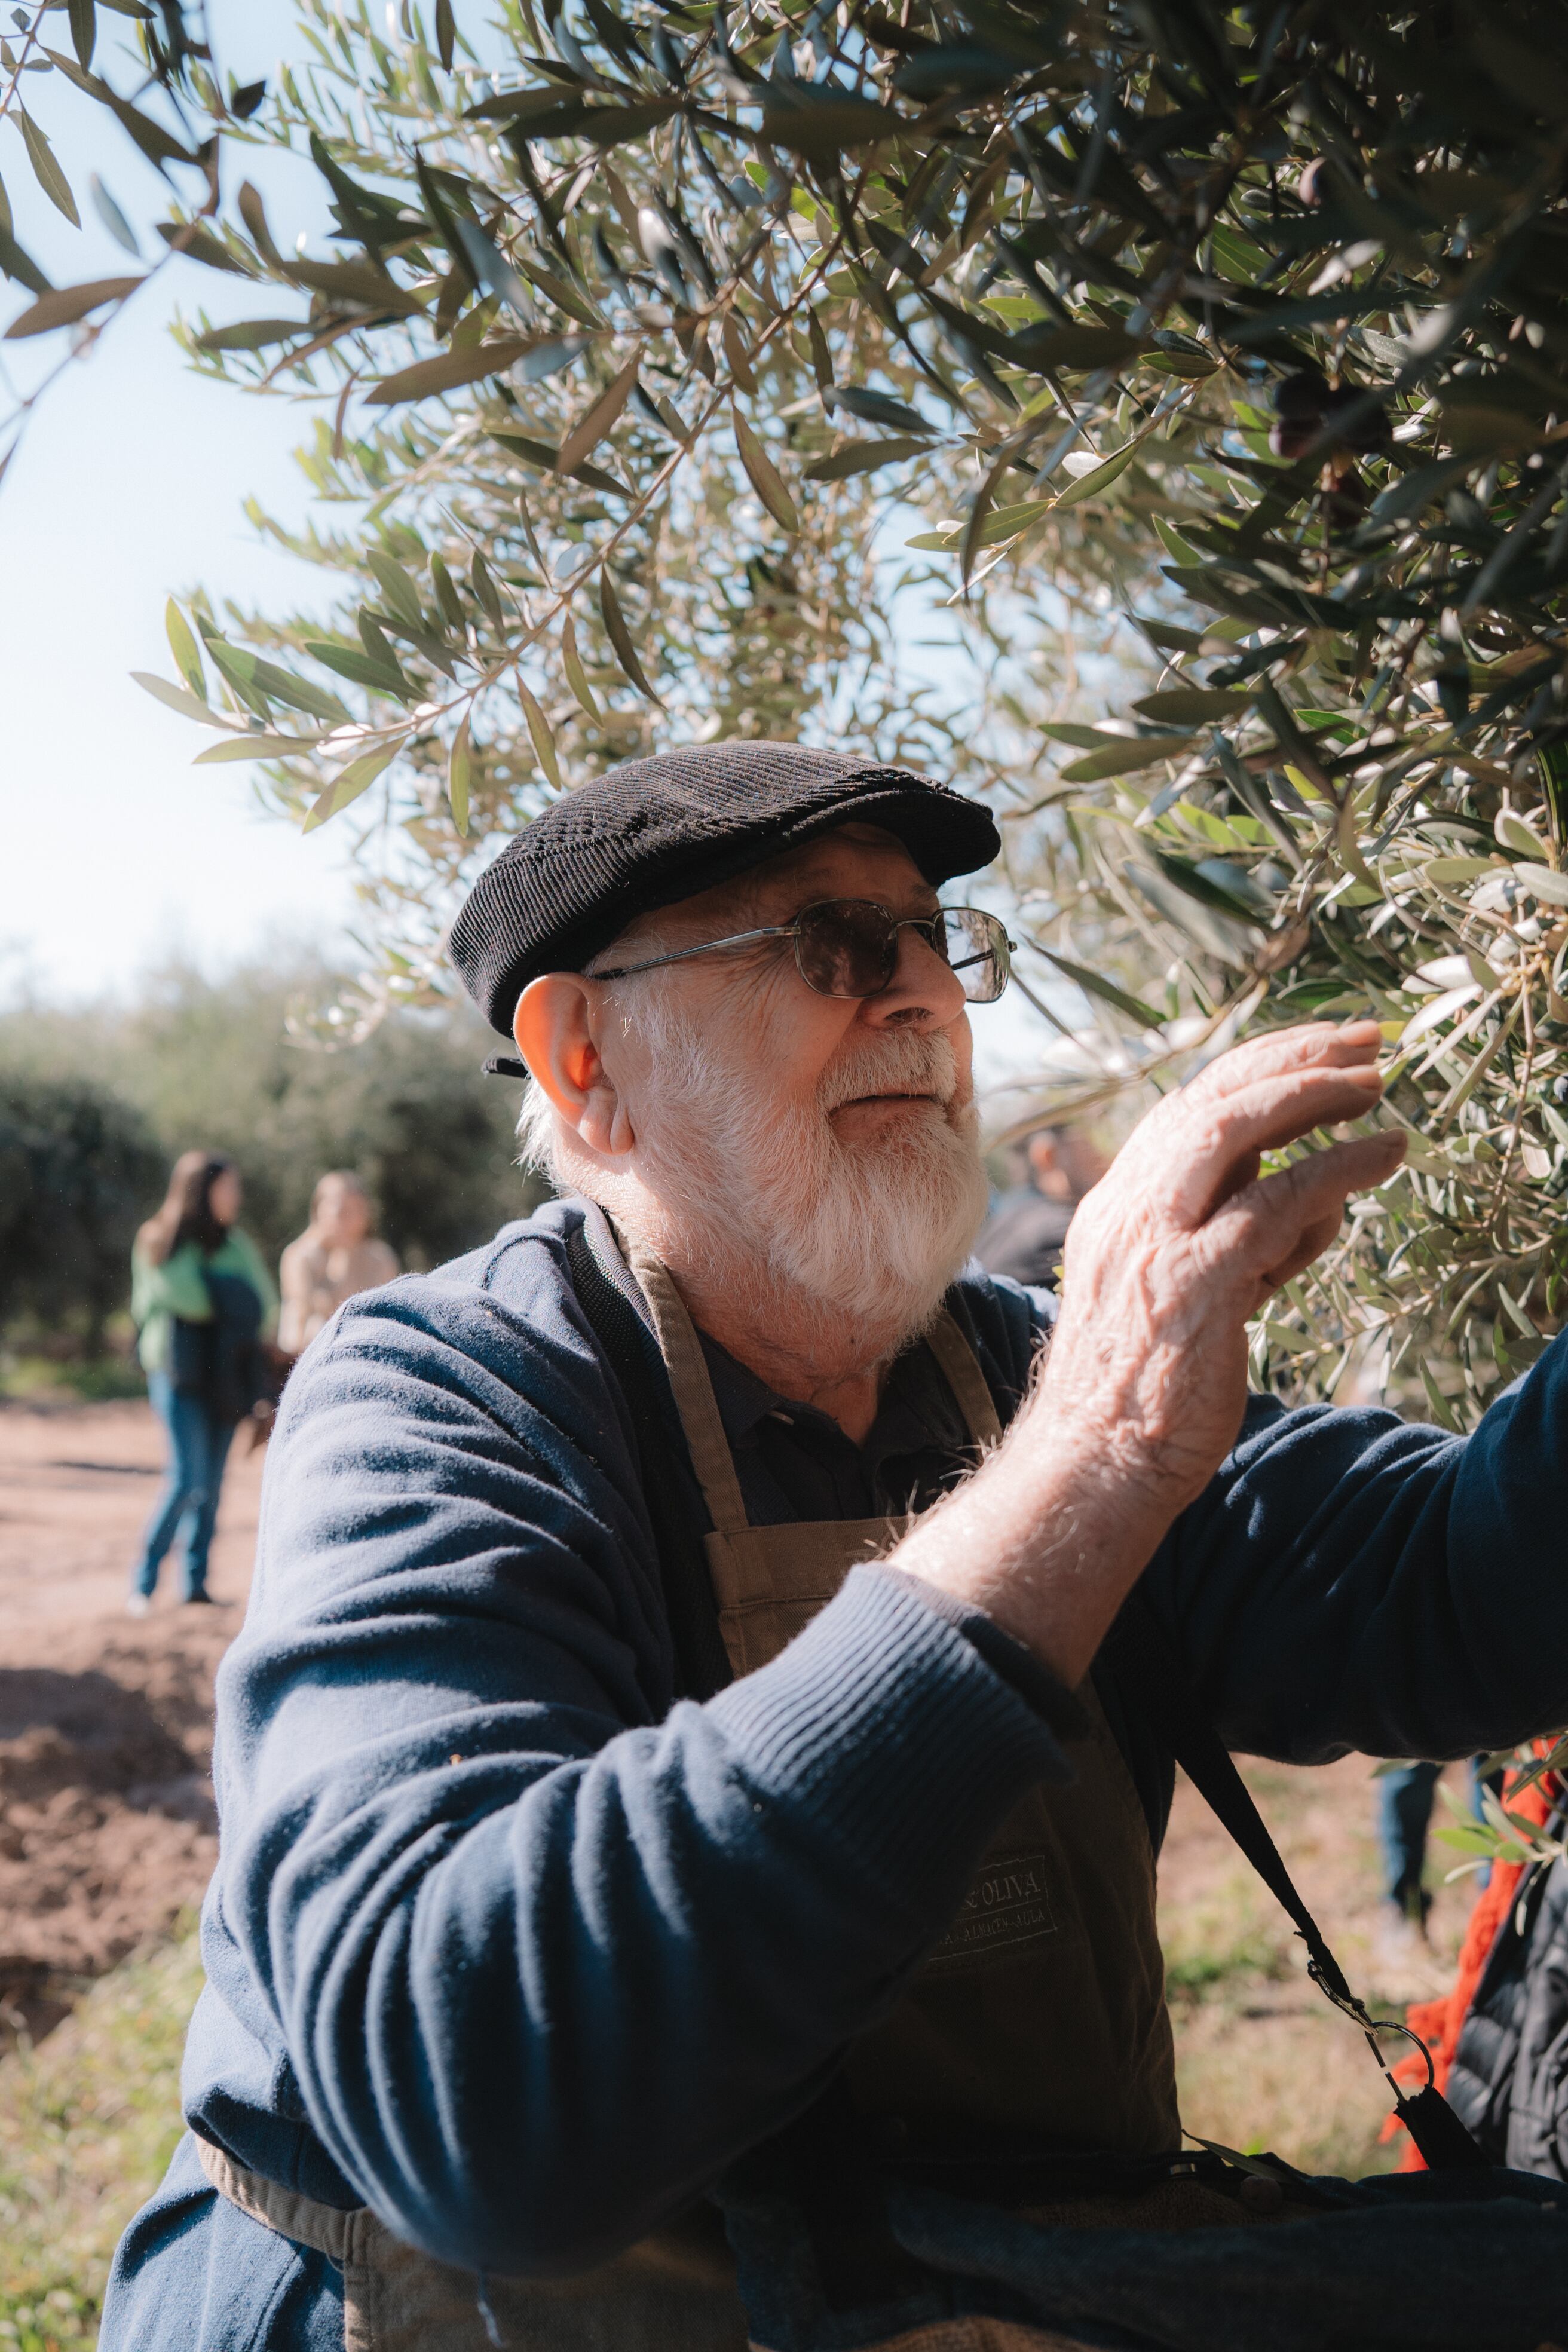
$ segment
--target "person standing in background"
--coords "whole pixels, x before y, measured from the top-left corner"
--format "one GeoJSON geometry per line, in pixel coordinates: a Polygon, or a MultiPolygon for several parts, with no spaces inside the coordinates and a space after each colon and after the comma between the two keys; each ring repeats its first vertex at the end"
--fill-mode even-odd
{"type": "Polygon", "coordinates": [[[209,1603],[205,1580],[222,1479],[234,1429],[267,1393],[258,1341],[277,1310],[277,1293],[256,1246],[237,1224],[243,1192],[238,1170],[222,1154],[195,1149],[177,1160],[162,1208],[140,1230],[133,1248],[132,1313],[139,1330],[138,1350],[153,1404],[169,1435],[168,1474],[133,1572],[129,1613],[146,1613],[164,1556],[183,1528],[182,1601],[209,1603]]]}
{"type": "Polygon", "coordinates": [[[279,1347],[285,1355],[297,1358],[346,1298],[390,1281],[402,1271],[396,1253],[374,1233],[374,1212],[364,1184],[351,1171],[332,1171],[320,1178],[312,1193],[310,1226],[283,1251],[280,1266],[282,1307],[279,1328],[279,1347]]]}
{"type": "Polygon", "coordinates": [[[1029,1138],[1025,1148],[1029,1181],[1001,1196],[976,1242],[975,1256],[989,1274],[1005,1276],[1027,1286],[1056,1287],[1057,1271],[1070,1221],[1079,1202],[1105,1173],[1110,1160],[1084,1131],[1061,1125],[1042,1129],[1029,1138]]]}

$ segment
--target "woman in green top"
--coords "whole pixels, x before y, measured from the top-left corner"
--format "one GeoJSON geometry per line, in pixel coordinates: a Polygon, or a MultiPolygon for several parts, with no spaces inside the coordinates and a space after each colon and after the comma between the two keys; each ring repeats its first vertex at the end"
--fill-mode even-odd
{"type": "Polygon", "coordinates": [[[163,1207],[140,1229],[132,1254],[132,1309],[151,1400],[169,1433],[170,1460],[167,1478],[133,1573],[129,1610],[139,1616],[147,1611],[163,1557],[183,1527],[183,1601],[206,1604],[205,1573],[222,1479],[234,1427],[261,1394],[258,1344],[262,1328],[276,1317],[277,1293],[255,1245],[236,1225],[242,1192],[237,1169],[221,1154],[194,1150],[176,1161],[163,1207]]]}

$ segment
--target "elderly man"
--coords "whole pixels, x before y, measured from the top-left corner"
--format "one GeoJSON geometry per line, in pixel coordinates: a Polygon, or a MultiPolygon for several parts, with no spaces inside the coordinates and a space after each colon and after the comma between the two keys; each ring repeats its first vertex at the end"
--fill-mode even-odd
{"type": "MultiPolygon", "coordinates": [[[[1133,1608],[1230,1746],[1304,1762],[1347,1750],[1459,1755],[1568,1717],[1559,1349],[1465,1443],[1378,1412],[1289,1412],[1246,1392],[1246,1320],[1333,1235],[1347,1194],[1394,1172],[1398,1136],[1363,1132],[1259,1176],[1260,1156],[1375,1108],[1375,1026],[1300,1028],[1241,1047],[1154,1111],[1078,1214],[1060,1319],[1035,1377],[1054,1302],[963,1269],[984,1211],[966,1007],[1001,992],[1008,942],[993,917],[939,906],[937,887],[995,854],[984,812],[915,774],[781,745],[709,747],[632,764],[564,797],[482,876],[452,934],[458,970],[532,1076],[526,1122],[563,1196],[468,1259],[349,1304],[293,1378],[272,1455],[251,1613],[221,1675],[217,1773],[224,1832],[184,2084],[190,2133],[118,2257],[103,2346],[368,2352],[740,2352],[746,2344],[973,2352],[1068,2344],[1294,2347],[1319,2305],[1296,2284],[1249,2336],[1228,2324],[1282,2247],[1320,2269],[1366,2218],[1301,2192],[1291,2229],[1257,2228],[1279,2185],[1184,2156],[1154,1920],[1153,1866],[1173,1777],[1161,1693],[1121,1639],[1133,1608]],[[1199,2242],[1221,2255],[1183,2303],[1169,2263],[1199,2242]]],[[[1512,2320],[1545,2336],[1547,2224],[1522,2187],[1496,2204],[1537,2233],[1509,2253],[1512,2320]]]]}

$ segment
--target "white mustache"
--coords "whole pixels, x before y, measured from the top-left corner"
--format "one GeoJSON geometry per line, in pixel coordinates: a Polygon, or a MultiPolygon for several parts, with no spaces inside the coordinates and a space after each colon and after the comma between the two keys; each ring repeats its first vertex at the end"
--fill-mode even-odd
{"type": "Polygon", "coordinates": [[[947,1036],[891,1030],[876,1042],[852,1047],[825,1074],[818,1087],[818,1106],[825,1117],[851,1100],[875,1095],[924,1092],[945,1109],[957,1095],[959,1081],[956,1055],[947,1036]]]}

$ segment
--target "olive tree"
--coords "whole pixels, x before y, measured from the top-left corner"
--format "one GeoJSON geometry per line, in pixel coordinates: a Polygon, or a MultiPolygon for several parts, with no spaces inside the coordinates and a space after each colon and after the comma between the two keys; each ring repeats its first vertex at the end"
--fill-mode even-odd
{"type": "Polygon", "coordinates": [[[339,625],[176,607],[170,626],[181,682],[154,688],[217,733],[204,760],[263,759],[280,814],[359,825],[392,989],[437,986],[439,919],[483,843],[611,759],[679,733],[823,730],[901,757],[939,756],[1008,817],[1027,931],[1115,1035],[1066,1096],[1082,1104],[1131,1071],[1155,1080],[1241,1024],[1373,1009],[1390,1035],[1390,1114],[1409,1130],[1409,1172],[1359,1212],[1337,1256],[1258,1331],[1259,1376],[1326,1387],[1369,1329],[1457,1426],[1539,1348],[1558,1310],[1564,1119],[1562,594],[1567,555],[1563,0],[1435,8],[916,0],[900,8],[754,0],[744,9],[509,0],[485,32],[405,4],[386,18],[304,0],[299,63],[231,137],[308,150],[331,191],[338,249],[326,258],[280,251],[251,187],[193,251],[279,291],[277,317],[187,326],[198,365],[321,403],[307,468],[342,525],[290,541],[342,577],[339,625]],[[1059,628],[1130,612],[1167,675],[1100,723],[1056,717],[1059,628]],[[921,576],[952,598],[975,653],[966,700],[912,686],[899,619],[921,576]]]}

